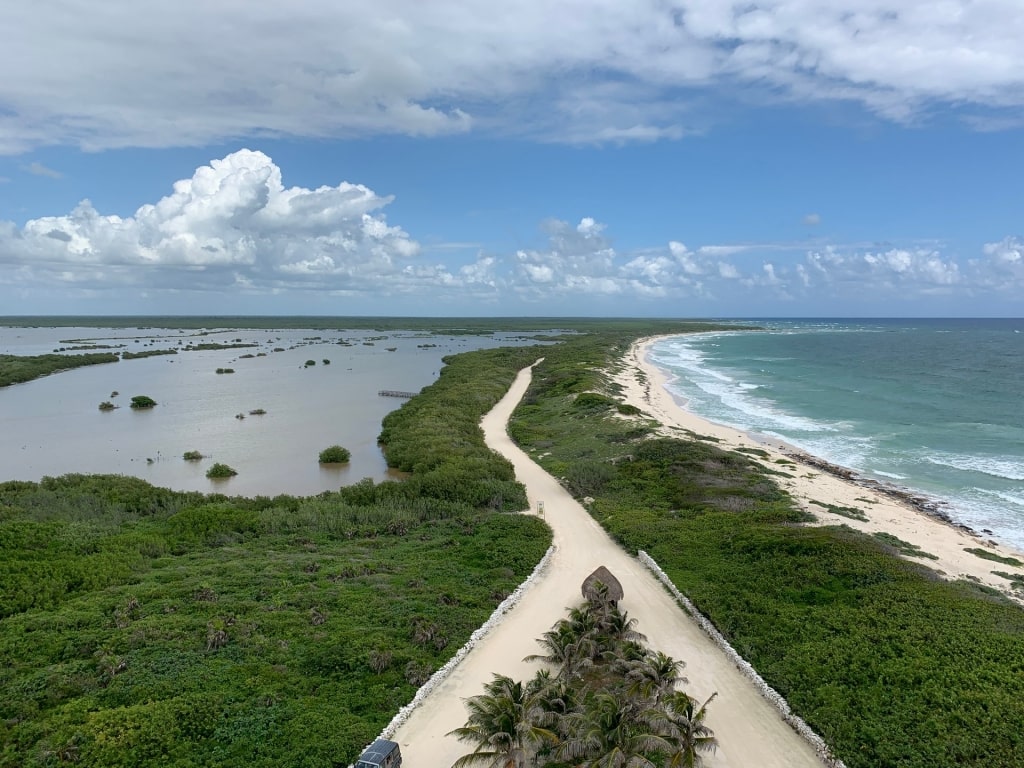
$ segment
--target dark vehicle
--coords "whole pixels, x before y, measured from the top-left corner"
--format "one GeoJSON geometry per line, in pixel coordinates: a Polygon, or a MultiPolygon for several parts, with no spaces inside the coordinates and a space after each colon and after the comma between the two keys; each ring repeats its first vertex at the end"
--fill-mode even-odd
{"type": "Polygon", "coordinates": [[[396,742],[383,739],[376,739],[363,753],[355,764],[355,768],[399,768],[402,764],[402,758],[399,746],[396,742]]]}

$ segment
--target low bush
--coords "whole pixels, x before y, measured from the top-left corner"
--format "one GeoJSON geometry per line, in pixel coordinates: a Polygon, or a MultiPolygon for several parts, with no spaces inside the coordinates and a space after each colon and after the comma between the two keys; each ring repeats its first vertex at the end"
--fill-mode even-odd
{"type": "Polygon", "coordinates": [[[333,445],[321,451],[319,455],[319,463],[323,464],[346,463],[350,460],[351,455],[349,450],[339,445],[333,445]]]}
{"type": "Polygon", "coordinates": [[[236,470],[226,464],[218,462],[214,464],[207,470],[206,475],[207,478],[216,479],[228,478],[238,474],[236,470]]]}
{"type": "Polygon", "coordinates": [[[144,395],[132,396],[130,407],[137,410],[154,408],[158,404],[155,400],[148,396],[144,395]]]}

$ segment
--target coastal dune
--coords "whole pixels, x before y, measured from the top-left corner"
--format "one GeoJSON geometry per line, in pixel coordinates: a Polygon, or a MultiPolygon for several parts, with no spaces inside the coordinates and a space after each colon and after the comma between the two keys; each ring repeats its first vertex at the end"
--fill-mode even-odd
{"type": "MultiPolygon", "coordinates": [[[[541,650],[535,640],[562,618],[567,608],[582,602],[580,587],[587,575],[603,564],[621,581],[625,595],[620,606],[638,621],[638,630],[647,635],[649,645],[685,662],[686,691],[702,701],[715,691],[719,695],[710,707],[707,722],[720,742],[717,752],[706,759],[708,767],[733,768],[756,765],[765,768],[807,768],[822,766],[812,747],[795,732],[755,687],[677,604],[651,572],[617,546],[577,501],[511,441],[506,430],[508,419],[530,384],[531,369],[522,370],[507,394],[481,422],[487,445],[513,462],[518,479],[525,485],[532,510],[536,513],[543,501],[544,517],[553,529],[555,550],[548,567],[526,591],[522,599],[407,719],[395,734],[409,765],[447,767],[471,748],[446,734],[466,721],[464,699],[483,692],[483,686],[496,672],[519,679],[531,678],[538,666],[521,660],[541,650]]],[[[635,405],[647,408],[640,398],[635,405]]]]}
{"type": "Polygon", "coordinates": [[[977,534],[944,518],[938,508],[904,491],[861,478],[849,471],[823,462],[780,441],[759,438],[696,416],[675,400],[667,387],[670,382],[664,372],[648,361],[648,349],[660,336],[637,341],[630,349],[616,377],[625,399],[661,423],[666,434],[680,436],[681,431],[713,438],[716,446],[729,450],[746,449],[748,456],[770,468],[776,481],[806,510],[814,515],[820,525],[845,525],[868,534],[888,534],[916,546],[938,559],[914,557],[914,561],[931,568],[946,579],[970,579],[999,590],[1012,599],[1022,602],[1009,588],[1006,580],[991,573],[1007,567],[970,553],[966,549],[983,549],[998,557],[1024,559],[1023,553],[977,534]],[[829,512],[829,508],[854,508],[866,517],[867,521],[829,512]],[[761,457],[748,452],[753,449],[765,452],[761,457]]]}

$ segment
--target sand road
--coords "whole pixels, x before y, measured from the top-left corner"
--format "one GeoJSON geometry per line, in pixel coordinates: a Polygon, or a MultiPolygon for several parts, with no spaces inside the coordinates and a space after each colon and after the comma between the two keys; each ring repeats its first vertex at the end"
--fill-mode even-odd
{"type": "Polygon", "coordinates": [[[406,768],[447,768],[471,747],[445,735],[466,722],[464,699],[482,692],[494,672],[520,679],[531,678],[538,665],[523,663],[523,657],[540,651],[535,640],[566,614],[566,608],[582,603],[580,587],[586,575],[603,564],[620,580],[625,594],[620,606],[639,622],[637,629],[648,637],[648,645],[686,663],[687,691],[701,701],[716,690],[719,696],[710,706],[707,721],[719,740],[719,750],[705,761],[709,767],[820,768],[822,764],[806,741],[797,735],[675,602],[651,573],[616,545],[559,483],[513,444],[506,431],[508,419],[530,384],[532,370],[522,370],[506,395],[481,422],[487,445],[513,462],[517,477],[526,487],[533,511],[543,501],[545,518],[554,531],[555,552],[545,573],[527,590],[522,599],[410,716],[393,737],[401,746],[406,768]]]}

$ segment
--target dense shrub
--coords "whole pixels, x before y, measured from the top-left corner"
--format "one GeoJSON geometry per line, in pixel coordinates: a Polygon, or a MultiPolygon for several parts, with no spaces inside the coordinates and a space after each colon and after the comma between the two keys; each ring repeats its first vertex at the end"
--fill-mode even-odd
{"type": "Polygon", "coordinates": [[[218,462],[212,465],[206,472],[206,477],[213,479],[218,479],[231,477],[237,475],[237,471],[228,465],[218,462]]]}
{"type": "Polygon", "coordinates": [[[157,402],[147,395],[132,396],[130,407],[133,409],[149,409],[156,406],[157,402]]]}
{"type": "Polygon", "coordinates": [[[50,354],[35,356],[23,356],[0,354],[0,387],[30,381],[36,378],[82,366],[118,362],[120,358],[114,353],[95,353],[79,355],[50,354]]]}
{"type": "Polygon", "coordinates": [[[319,452],[319,463],[323,464],[334,463],[346,463],[350,460],[351,455],[349,450],[339,445],[333,445],[319,452]]]}

